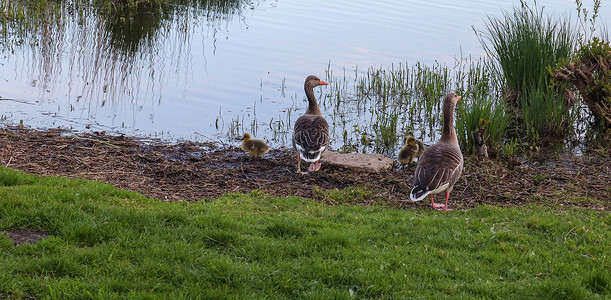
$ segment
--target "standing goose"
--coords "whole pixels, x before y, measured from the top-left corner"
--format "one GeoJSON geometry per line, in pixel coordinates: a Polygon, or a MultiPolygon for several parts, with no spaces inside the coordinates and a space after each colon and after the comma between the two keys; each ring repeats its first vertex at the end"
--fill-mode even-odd
{"type": "Polygon", "coordinates": [[[329,142],[329,127],[327,122],[322,115],[313,91],[313,88],[320,85],[328,85],[328,83],[319,79],[317,76],[311,75],[306,78],[304,85],[305,93],[308,100],[308,107],[304,115],[298,118],[294,125],[294,131],[292,140],[293,146],[298,153],[298,158],[297,173],[304,174],[301,170],[301,159],[312,164],[309,166],[308,171],[318,171],[321,166],[319,160],[322,154],[325,150],[329,142]]]}
{"type": "Polygon", "coordinates": [[[438,210],[442,209],[447,211],[447,206],[449,195],[462,172],[463,166],[463,157],[458,142],[455,130],[453,126],[454,109],[458,101],[461,97],[452,92],[446,95],[443,106],[443,128],[442,135],[439,141],[425,150],[419,160],[414,175],[414,187],[409,194],[412,201],[420,201],[430,194],[431,196],[431,206],[438,210]],[[436,204],[433,199],[433,195],[441,192],[445,192],[445,204],[436,204]]]}

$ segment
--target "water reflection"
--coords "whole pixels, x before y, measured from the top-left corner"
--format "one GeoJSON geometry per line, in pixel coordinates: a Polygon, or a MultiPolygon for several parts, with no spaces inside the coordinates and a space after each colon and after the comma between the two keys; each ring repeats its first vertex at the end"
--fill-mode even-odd
{"type": "MultiPolygon", "coordinates": [[[[71,122],[77,127],[97,126],[103,129],[131,128],[137,131],[145,123],[156,123],[157,108],[165,101],[179,102],[185,100],[175,96],[176,90],[165,87],[193,76],[193,41],[198,41],[200,47],[212,49],[196,54],[205,58],[207,53],[214,53],[218,43],[223,41],[216,36],[235,18],[240,18],[243,9],[253,9],[250,2],[237,0],[233,1],[176,1],[173,5],[156,8],[118,11],[94,7],[91,2],[75,1],[39,2],[35,5],[29,1],[3,2],[1,18],[2,28],[2,50],[8,62],[4,65],[15,72],[15,78],[7,78],[7,88],[3,89],[4,97],[16,95],[22,96],[26,102],[37,103],[35,107],[19,107],[12,112],[27,115],[52,115],[56,120],[46,126],[52,127],[57,119],[71,122]],[[27,88],[20,85],[25,79],[28,83],[27,88]],[[34,95],[28,87],[35,87],[37,91],[34,95]],[[173,94],[169,98],[164,95],[168,91],[173,94]]],[[[38,123],[39,118],[32,118],[33,122],[38,123]]]]}
{"type": "Polygon", "coordinates": [[[143,48],[152,48],[158,40],[157,36],[162,28],[168,26],[161,23],[164,22],[171,22],[171,12],[167,11],[166,7],[160,8],[143,8],[135,10],[116,11],[111,11],[104,13],[103,18],[100,18],[110,46],[116,51],[121,52],[133,57],[133,54],[138,52],[142,45],[143,48]]]}

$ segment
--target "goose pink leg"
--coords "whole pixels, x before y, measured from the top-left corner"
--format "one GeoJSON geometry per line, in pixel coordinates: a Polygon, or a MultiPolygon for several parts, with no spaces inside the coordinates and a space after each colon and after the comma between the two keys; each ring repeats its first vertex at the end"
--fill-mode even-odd
{"type": "Polygon", "coordinates": [[[320,170],[321,166],[321,165],[320,161],[316,161],[316,162],[310,165],[308,171],[310,172],[314,172],[320,170]]]}
{"type": "Polygon", "coordinates": [[[442,210],[442,209],[446,211],[448,210],[447,205],[449,197],[449,193],[446,193],[445,196],[445,204],[439,204],[435,203],[433,199],[433,195],[431,195],[431,205],[434,209],[438,210],[442,210]]]}
{"type": "Polygon", "coordinates": [[[449,194],[447,191],[445,194],[446,198],[445,196],[445,201],[444,210],[450,210],[452,209],[448,209],[448,204],[449,194]]]}
{"type": "Polygon", "coordinates": [[[433,199],[433,195],[431,195],[431,204],[432,208],[436,209],[437,210],[445,209],[445,208],[444,204],[439,204],[435,203],[433,199]]]}

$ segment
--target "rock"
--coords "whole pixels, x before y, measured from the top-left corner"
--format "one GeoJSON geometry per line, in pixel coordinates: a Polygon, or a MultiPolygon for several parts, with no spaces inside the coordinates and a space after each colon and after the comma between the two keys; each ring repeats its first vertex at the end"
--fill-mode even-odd
{"type": "Polygon", "coordinates": [[[389,158],[379,154],[368,154],[346,153],[339,153],[328,150],[323,153],[320,162],[324,165],[328,165],[339,166],[361,172],[377,173],[379,172],[388,171],[392,169],[394,161],[389,158]]]}

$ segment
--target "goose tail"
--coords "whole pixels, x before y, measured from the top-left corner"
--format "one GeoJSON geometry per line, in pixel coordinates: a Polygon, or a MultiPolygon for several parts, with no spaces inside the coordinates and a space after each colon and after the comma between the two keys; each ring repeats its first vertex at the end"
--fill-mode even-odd
{"type": "Polygon", "coordinates": [[[423,200],[430,192],[431,191],[427,191],[426,188],[420,187],[422,186],[417,185],[411,190],[410,195],[410,200],[415,202],[423,200]]]}

